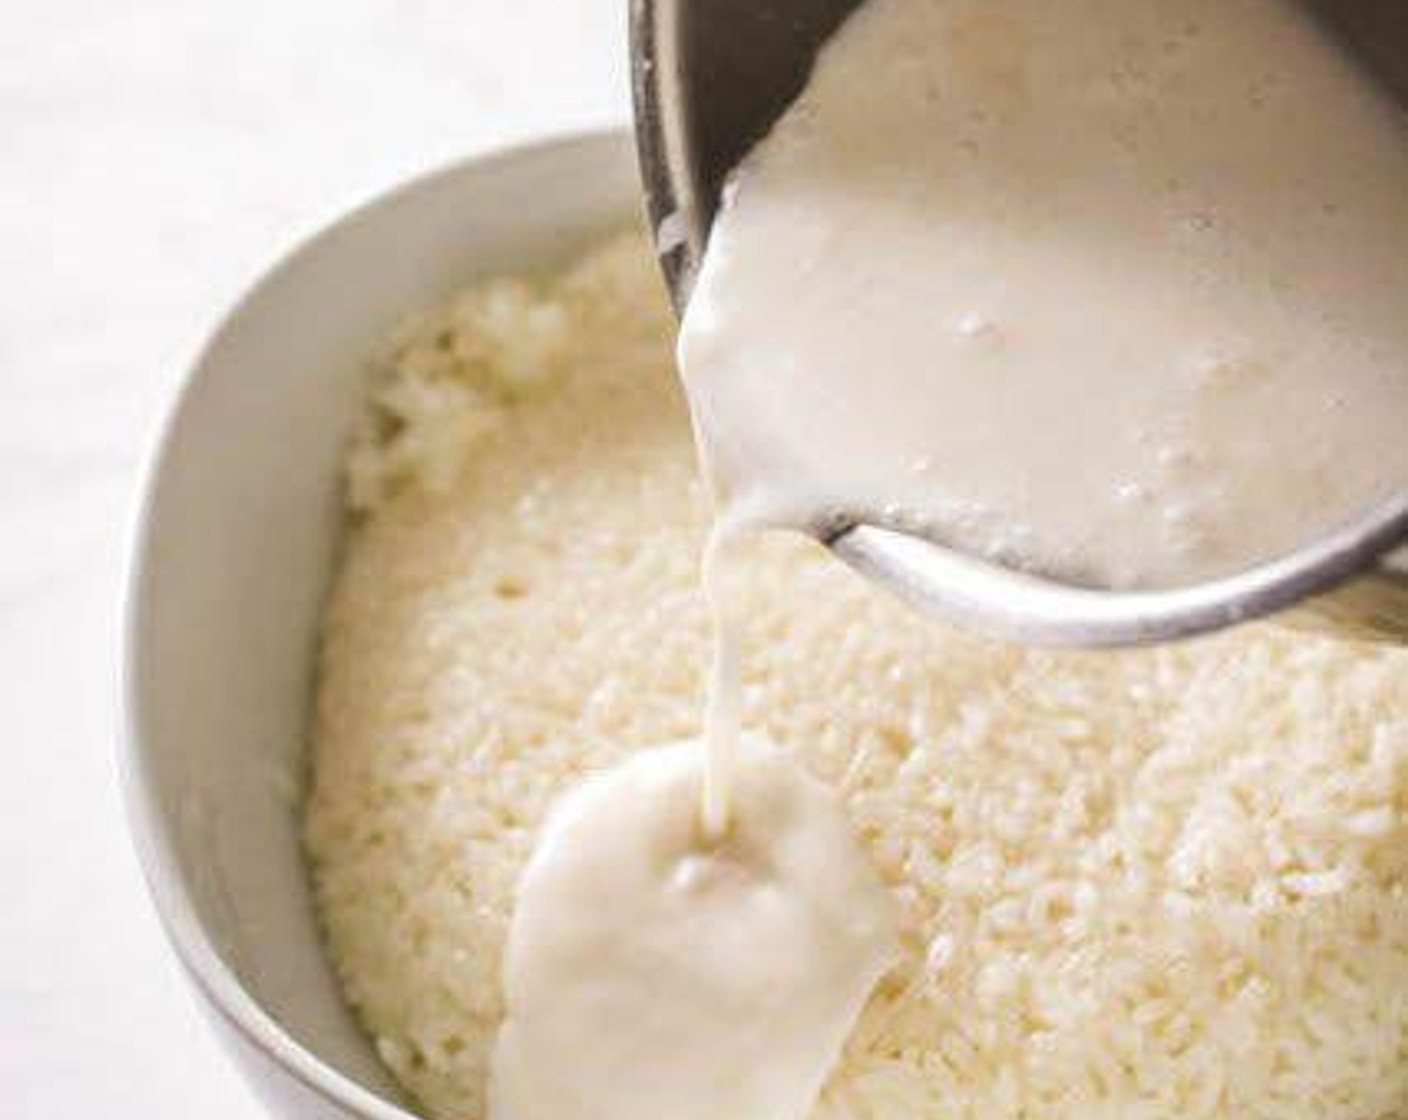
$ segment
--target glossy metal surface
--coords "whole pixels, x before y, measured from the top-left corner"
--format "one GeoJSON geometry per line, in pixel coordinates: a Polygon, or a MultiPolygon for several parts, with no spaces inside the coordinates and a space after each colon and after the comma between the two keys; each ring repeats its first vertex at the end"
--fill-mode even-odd
{"type": "Polygon", "coordinates": [[[649,217],[656,232],[661,260],[677,309],[683,306],[727,175],[800,92],[819,46],[859,4],[857,0],[631,0],[631,51],[638,142],[649,217]]]}
{"type": "MultiPolygon", "coordinates": [[[[1289,623],[1402,643],[1408,636],[1408,492],[1335,537],[1231,578],[1170,592],[1116,593],[1075,587],[985,564],[925,540],[840,517],[845,529],[822,537],[843,559],[923,609],[965,628],[1032,644],[1090,646],[1138,644],[1175,639],[1279,611],[1289,623]]],[[[685,304],[727,176],[802,89],[818,47],[858,5],[859,0],[631,0],[631,34],[637,142],[647,205],[662,265],[677,311],[685,304]]],[[[1320,17],[1400,99],[1408,101],[1408,3],[1403,0],[1306,0],[1320,17]]]]}

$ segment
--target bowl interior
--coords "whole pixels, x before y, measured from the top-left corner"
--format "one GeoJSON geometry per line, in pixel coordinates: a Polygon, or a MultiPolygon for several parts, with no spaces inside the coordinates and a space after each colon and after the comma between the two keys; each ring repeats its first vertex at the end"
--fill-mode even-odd
{"type": "Polygon", "coordinates": [[[136,831],[153,892],[176,947],[202,987],[246,1033],[297,1044],[335,1070],[379,1094],[393,1090],[343,1006],[321,950],[299,843],[299,802],[313,678],[317,620],[337,544],[340,456],[360,410],[368,356],[399,317],[488,272],[543,268],[581,249],[595,234],[633,219],[639,190],[628,136],[614,133],[554,142],[474,161],[434,174],[363,208],[298,249],[264,279],[227,319],[200,359],[166,433],[151,479],[137,541],[129,619],[127,775],[136,831]]]}

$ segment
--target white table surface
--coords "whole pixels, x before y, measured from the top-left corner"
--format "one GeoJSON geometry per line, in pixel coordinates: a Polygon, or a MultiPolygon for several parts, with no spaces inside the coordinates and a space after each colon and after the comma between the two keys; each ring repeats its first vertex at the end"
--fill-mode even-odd
{"type": "Polygon", "coordinates": [[[0,21],[0,390],[0,712],[7,730],[0,793],[0,851],[10,872],[0,900],[0,1114],[30,1120],[256,1119],[261,1113],[208,1034],[156,927],[128,841],[114,768],[120,574],[137,469],[185,364],[213,319],[276,252],[341,210],[416,171],[471,151],[548,132],[628,119],[623,0],[2,0],[0,21]]]}

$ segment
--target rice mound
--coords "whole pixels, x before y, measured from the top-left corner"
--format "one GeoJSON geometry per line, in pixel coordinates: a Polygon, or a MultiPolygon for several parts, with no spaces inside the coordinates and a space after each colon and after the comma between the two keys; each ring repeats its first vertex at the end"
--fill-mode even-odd
{"type": "MultiPolygon", "coordinates": [[[[904,960],[871,999],[815,1112],[815,1120],[1197,1120],[1367,1120],[1408,1115],[1408,653],[1254,627],[1174,648],[1115,654],[1028,652],[955,635],[907,611],[807,542],[775,535],[753,541],[732,589],[745,619],[745,718],[843,792],[856,830],[902,909],[904,960]]],[[[346,994],[388,1066],[434,1117],[483,1120],[488,1056],[501,1015],[500,962],[516,879],[549,803],[584,775],[641,748],[697,733],[708,638],[696,574],[707,514],[672,366],[673,329],[646,246],[636,235],[608,243],[557,277],[487,282],[408,324],[391,342],[348,473],[354,524],[326,615],[306,838],[330,952],[346,994]]]]}

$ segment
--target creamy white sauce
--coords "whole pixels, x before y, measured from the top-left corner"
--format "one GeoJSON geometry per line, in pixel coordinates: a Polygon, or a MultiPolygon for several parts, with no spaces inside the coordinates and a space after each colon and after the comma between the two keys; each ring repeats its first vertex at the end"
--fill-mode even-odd
{"type": "Polygon", "coordinates": [[[802,1120],[863,1003],[896,951],[891,906],[831,794],[770,748],[740,737],[740,655],[718,569],[725,540],[742,525],[809,526],[838,512],[890,521],[898,510],[946,541],[1009,562],[1112,586],[1181,584],[1293,549],[1408,483],[1408,151],[1403,120],[1297,12],[1278,0],[871,0],[827,48],[804,95],[743,166],[716,226],[685,320],[680,359],[720,517],[705,560],[705,582],[718,634],[702,743],[658,748],[582,785],[554,809],[520,884],[505,962],[506,1015],[491,1068],[491,1120],[802,1120]]]}
{"type": "Polygon", "coordinates": [[[738,743],[742,732],[742,667],[738,620],[732,617],[724,577],[729,543],[743,527],[724,518],[718,518],[706,544],[701,570],[701,584],[709,611],[713,637],[713,652],[707,680],[703,727],[706,752],[702,806],[702,823],[705,834],[713,839],[727,833],[731,812],[731,788],[738,743]]]}
{"type": "Polygon", "coordinates": [[[897,928],[890,898],[853,835],[839,798],[771,746],[741,733],[741,651],[725,578],[729,543],[742,524],[720,517],[706,547],[701,576],[715,634],[701,740],[644,752],[576,788],[554,807],[518,886],[504,964],[505,1019],[496,1043],[490,1078],[490,1120],[804,1120],[874,984],[898,956],[897,928]]]}
{"type": "Polygon", "coordinates": [[[883,520],[902,512],[939,538],[985,556],[1086,582],[1119,586],[1175,586],[1238,569],[1305,544],[1408,484],[1408,137],[1403,116],[1289,0],[870,0],[826,48],[802,97],[743,164],[715,226],[685,319],[681,361],[700,437],[726,507],[799,527],[839,512],[883,520]]]}
{"type": "Polygon", "coordinates": [[[648,751],[575,789],[553,812],[520,885],[504,968],[509,1014],[497,1041],[491,1083],[491,1115],[498,1120],[795,1120],[808,1113],[870,989],[895,956],[891,902],[850,833],[847,818],[834,794],[766,745],[740,740],[728,831],[717,841],[706,838],[699,819],[706,757],[699,742],[648,751]]]}

